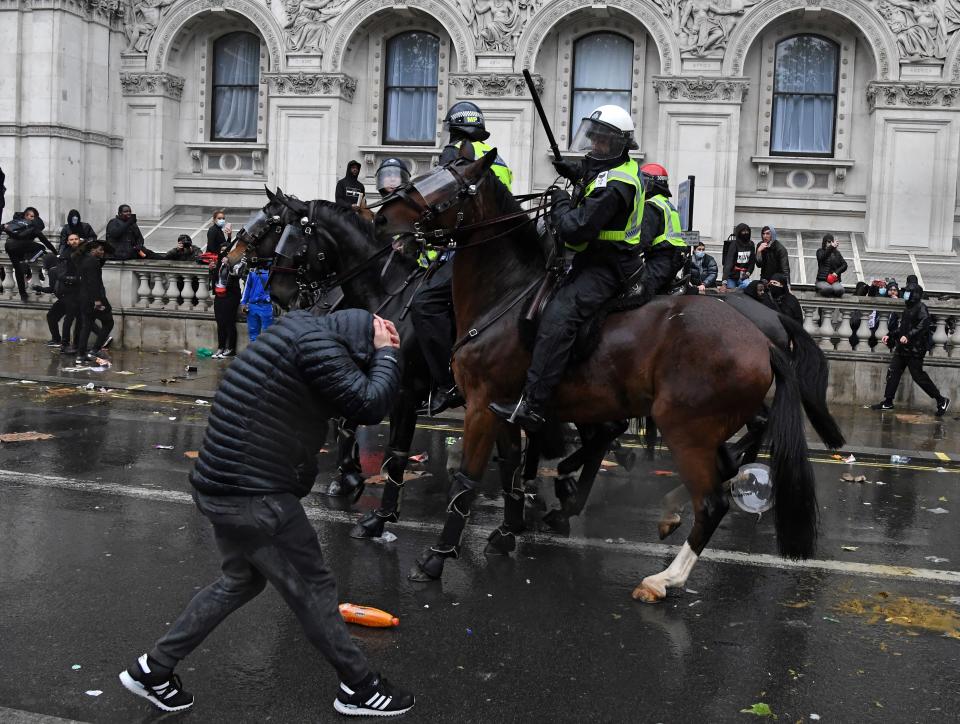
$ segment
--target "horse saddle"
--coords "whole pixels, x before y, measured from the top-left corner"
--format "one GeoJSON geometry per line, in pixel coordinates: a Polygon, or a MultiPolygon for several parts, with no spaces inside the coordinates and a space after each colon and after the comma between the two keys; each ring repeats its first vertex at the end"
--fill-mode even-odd
{"type": "Polygon", "coordinates": [[[787,349],[789,345],[789,338],[785,329],[780,321],[780,314],[741,291],[719,296],[715,298],[732,307],[748,319],[769,339],[782,349],[787,349]]]}

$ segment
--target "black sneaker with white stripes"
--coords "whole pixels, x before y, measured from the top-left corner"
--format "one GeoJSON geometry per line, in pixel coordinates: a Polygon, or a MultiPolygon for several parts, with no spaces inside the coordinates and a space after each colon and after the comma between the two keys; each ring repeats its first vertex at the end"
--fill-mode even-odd
{"type": "Polygon", "coordinates": [[[192,706],[194,702],[193,694],[183,691],[179,677],[166,670],[163,672],[151,670],[147,654],[144,654],[128,669],[120,673],[119,677],[122,684],[128,691],[151,702],[158,708],[166,712],[173,712],[185,710],[192,706]]]}
{"type": "Polygon", "coordinates": [[[354,689],[341,682],[337,698],[333,701],[336,712],[350,716],[398,716],[410,710],[416,701],[414,695],[392,685],[378,674],[371,673],[364,682],[354,689]]]}

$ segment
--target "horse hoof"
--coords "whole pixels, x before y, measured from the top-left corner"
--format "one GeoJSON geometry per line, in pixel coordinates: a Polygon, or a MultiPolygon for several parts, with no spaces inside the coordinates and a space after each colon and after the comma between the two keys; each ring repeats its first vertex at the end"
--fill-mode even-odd
{"type": "Polygon", "coordinates": [[[681,519],[679,515],[674,514],[669,516],[666,516],[659,521],[658,526],[658,531],[660,540],[664,539],[673,533],[681,524],[681,519]]]}
{"type": "Polygon", "coordinates": [[[516,549],[516,537],[513,533],[497,528],[492,532],[488,538],[488,543],[485,549],[484,553],[488,555],[494,555],[507,556],[516,549]]]}
{"type": "Polygon", "coordinates": [[[351,498],[351,502],[356,503],[362,495],[365,485],[363,479],[360,475],[353,473],[347,473],[339,480],[335,479],[331,481],[326,494],[331,497],[351,498]]]}
{"type": "Polygon", "coordinates": [[[570,533],[570,525],[568,517],[559,509],[553,509],[543,516],[542,521],[551,531],[561,535],[568,536],[570,533]]]}
{"type": "Polygon", "coordinates": [[[417,582],[427,582],[436,581],[440,579],[442,575],[445,559],[432,550],[428,550],[417,559],[408,576],[409,580],[417,582]]]}
{"type": "Polygon", "coordinates": [[[350,537],[357,539],[366,539],[377,538],[382,535],[386,521],[386,519],[379,516],[373,511],[370,511],[358,520],[349,533],[350,537]]]}
{"type": "Polygon", "coordinates": [[[640,585],[635,588],[632,594],[632,599],[648,603],[658,603],[664,599],[666,595],[666,590],[661,585],[648,582],[646,578],[640,585]]]}

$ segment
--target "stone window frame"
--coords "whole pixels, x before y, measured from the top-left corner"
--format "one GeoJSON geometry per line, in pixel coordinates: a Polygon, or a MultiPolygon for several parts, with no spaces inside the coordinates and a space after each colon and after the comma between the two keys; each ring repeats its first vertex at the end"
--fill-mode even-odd
{"type": "Polygon", "coordinates": [[[370,29],[368,48],[368,96],[372,112],[368,118],[364,137],[370,141],[369,146],[391,148],[440,149],[442,142],[442,122],[447,108],[448,80],[452,58],[450,33],[438,22],[425,16],[418,16],[405,23],[397,21],[397,17],[387,17],[370,29]],[[387,43],[394,37],[407,32],[426,32],[434,35],[440,39],[438,67],[436,128],[432,145],[425,144],[385,143],[383,136],[386,104],[384,76],[387,43]]]}
{"type": "Polygon", "coordinates": [[[769,29],[761,35],[761,74],[760,78],[756,152],[758,156],[787,160],[803,159],[850,160],[849,140],[852,123],[851,109],[853,94],[854,66],[857,40],[856,35],[823,27],[816,23],[792,23],[769,29]],[[837,103],[834,130],[834,146],[832,156],[798,154],[792,155],[779,154],[775,156],[769,151],[772,134],[772,108],[776,46],[779,42],[799,35],[813,35],[825,38],[837,44],[839,50],[837,88],[837,103]]]}
{"type": "Polygon", "coordinates": [[[267,84],[266,74],[269,70],[269,50],[262,34],[251,24],[239,22],[228,22],[216,29],[198,31],[196,40],[197,56],[195,67],[200,69],[201,79],[197,84],[195,101],[197,105],[197,142],[189,145],[194,146],[199,144],[216,146],[222,144],[237,148],[248,147],[262,147],[267,143],[266,112],[267,84]],[[259,65],[259,77],[257,97],[257,134],[255,140],[233,141],[212,141],[213,131],[212,117],[213,103],[213,58],[215,41],[224,36],[237,31],[248,32],[258,37],[260,46],[259,65]]]}
{"type": "MultiPolygon", "coordinates": [[[[554,115],[555,133],[562,150],[572,153],[569,146],[576,129],[571,127],[572,97],[575,42],[591,34],[609,32],[630,39],[633,43],[633,77],[630,114],[635,123],[635,138],[639,144],[642,137],[642,113],[635,115],[643,101],[646,51],[649,32],[641,23],[636,22],[634,27],[618,25],[611,19],[583,19],[565,24],[559,28],[557,39],[556,88],[556,102],[554,115]],[[637,28],[641,31],[638,38],[637,28]]],[[[642,154],[631,151],[631,157],[642,154]]]]}
{"type": "MultiPolygon", "coordinates": [[[[779,168],[791,176],[796,173],[813,173],[818,169],[832,170],[832,178],[826,193],[843,194],[847,172],[855,163],[850,154],[850,137],[852,126],[852,114],[856,51],[858,38],[851,28],[844,27],[839,30],[816,22],[800,21],[768,27],[760,36],[761,59],[757,124],[756,153],[750,160],[757,169],[757,191],[767,192],[773,173],[779,168]],[[832,156],[771,154],[773,88],[776,44],[788,38],[806,34],[821,36],[837,44],[839,48],[836,115],[834,131],[834,147],[832,156]]],[[[804,195],[817,194],[812,183],[796,192],[804,195]]]]}

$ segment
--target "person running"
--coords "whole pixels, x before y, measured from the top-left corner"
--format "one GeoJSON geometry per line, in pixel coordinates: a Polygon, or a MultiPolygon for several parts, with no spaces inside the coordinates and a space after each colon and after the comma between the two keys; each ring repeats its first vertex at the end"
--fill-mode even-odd
{"type": "Polygon", "coordinates": [[[338,713],[361,716],[393,716],[410,710],[416,697],[372,671],[367,659],[352,640],[339,613],[337,588],[332,572],[324,562],[319,542],[300,501],[311,489],[316,473],[315,454],[323,442],[329,417],[342,417],[359,424],[378,424],[387,413],[400,383],[398,352],[400,340],[393,323],[354,308],[320,317],[301,310],[288,313],[250,345],[227,370],[213,401],[208,426],[191,479],[197,508],[210,520],[222,559],[221,577],[195,595],[181,615],[151,649],[118,675],[124,688],[164,711],[182,711],[193,705],[194,697],[184,689],[174,670],[226,617],[259,595],[270,581],[298,618],[308,639],[335,669],[341,682],[333,705],[338,713]]]}

